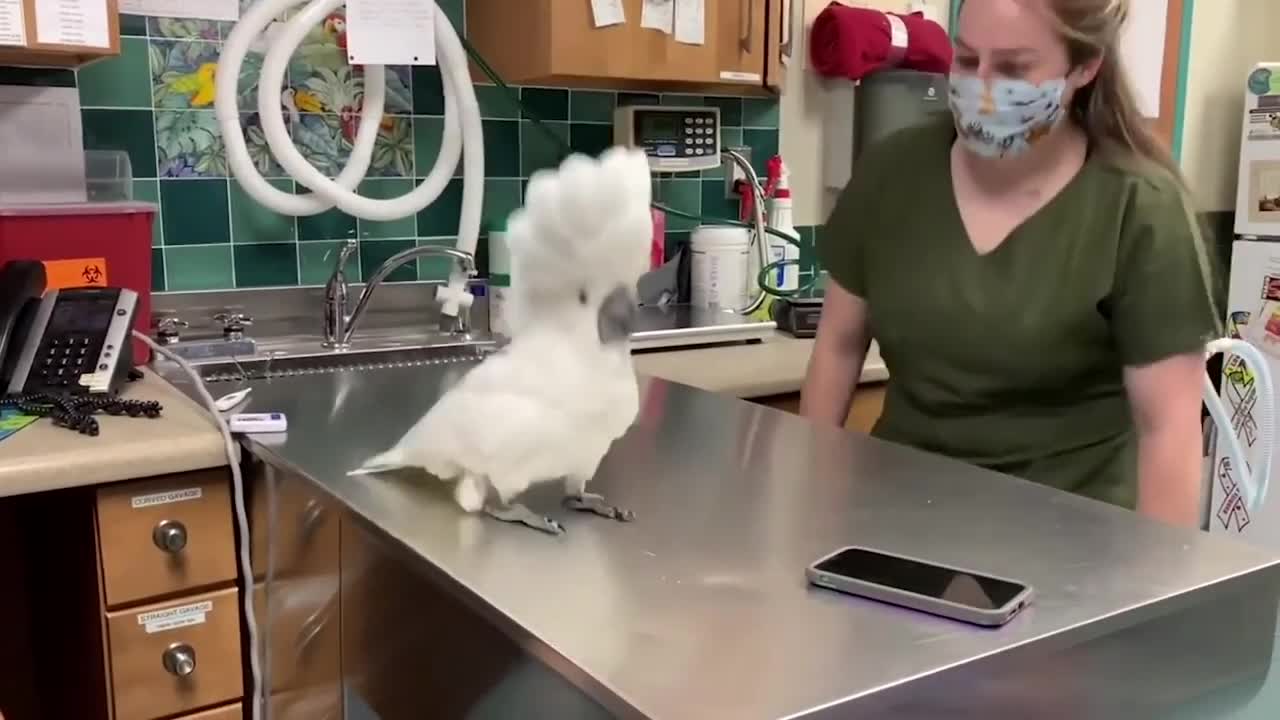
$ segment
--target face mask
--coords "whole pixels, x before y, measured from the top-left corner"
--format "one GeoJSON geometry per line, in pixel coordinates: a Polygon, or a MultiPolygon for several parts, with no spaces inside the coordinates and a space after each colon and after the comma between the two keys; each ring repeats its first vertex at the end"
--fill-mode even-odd
{"type": "Polygon", "coordinates": [[[949,100],[959,137],[971,151],[985,157],[1000,158],[1020,155],[1050,133],[1062,116],[1062,101],[1066,86],[1066,79],[1050,80],[1037,84],[1019,80],[1000,78],[985,80],[974,76],[952,73],[949,79],[949,100]]]}

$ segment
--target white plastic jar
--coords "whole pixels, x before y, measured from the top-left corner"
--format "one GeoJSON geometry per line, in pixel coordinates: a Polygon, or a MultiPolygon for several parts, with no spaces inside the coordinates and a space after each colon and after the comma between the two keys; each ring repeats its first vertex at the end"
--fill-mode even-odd
{"type": "Polygon", "coordinates": [[[750,233],[746,228],[727,226],[701,226],[693,232],[690,245],[691,257],[690,273],[691,293],[691,304],[696,307],[711,307],[737,311],[749,304],[750,270],[750,233]]]}

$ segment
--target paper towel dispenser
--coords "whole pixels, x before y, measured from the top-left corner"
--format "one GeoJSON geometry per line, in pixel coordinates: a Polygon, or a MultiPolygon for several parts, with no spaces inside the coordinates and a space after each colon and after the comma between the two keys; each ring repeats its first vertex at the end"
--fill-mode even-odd
{"type": "Polygon", "coordinates": [[[855,84],[844,80],[828,80],[827,105],[824,132],[827,142],[825,182],[829,189],[842,189],[849,181],[854,161],[866,147],[900,129],[919,124],[940,114],[949,114],[947,76],[943,74],[904,70],[889,70],[873,73],[855,84]]]}

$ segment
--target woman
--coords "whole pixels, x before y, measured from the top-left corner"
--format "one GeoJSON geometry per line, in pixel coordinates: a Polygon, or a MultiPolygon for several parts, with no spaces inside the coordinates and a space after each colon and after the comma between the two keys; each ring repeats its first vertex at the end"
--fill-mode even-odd
{"type": "Polygon", "coordinates": [[[843,424],[871,337],[876,338],[891,374],[884,409],[873,435],[1129,508],[1170,523],[1197,527],[1200,518],[1202,345],[1218,331],[1209,262],[1184,184],[1168,152],[1154,139],[1136,107],[1116,49],[1129,0],[965,0],[959,14],[950,101],[954,121],[902,131],[866,152],[829,220],[818,249],[831,281],[803,392],[802,411],[817,422],[843,424]]]}

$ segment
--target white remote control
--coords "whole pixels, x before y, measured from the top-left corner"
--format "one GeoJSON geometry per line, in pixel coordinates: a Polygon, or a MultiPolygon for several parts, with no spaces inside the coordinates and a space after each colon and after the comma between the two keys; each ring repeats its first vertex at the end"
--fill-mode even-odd
{"type": "Polygon", "coordinates": [[[282,413],[238,413],[231,415],[228,419],[228,425],[231,432],[236,433],[281,433],[287,431],[287,417],[282,413]]]}

